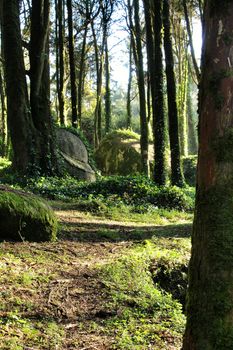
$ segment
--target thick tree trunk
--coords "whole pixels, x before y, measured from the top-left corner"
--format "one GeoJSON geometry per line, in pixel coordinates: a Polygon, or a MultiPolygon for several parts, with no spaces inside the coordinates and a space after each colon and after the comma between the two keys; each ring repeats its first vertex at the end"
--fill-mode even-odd
{"type": "Polygon", "coordinates": [[[164,38],[164,47],[166,63],[167,92],[168,104],[168,110],[169,132],[170,145],[171,155],[171,184],[176,185],[181,187],[184,185],[184,181],[182,172],[180,152],[179,136],[178,123],[178,115],[176,97],[176,87],[174,69],[174,64],[172,43],[170,29],[170,13],[169,0],[164,0],[163,9],[164,38]]]}
{"type": "Polygon", "coordinates": [[[67,0],[66,5],[67,3],[68,23],[68,32],[69,52],[69,56],[70,74],[71,94],[72,119],[72,126],[76,128],[79,127],[78,123],[77,102],[77,96],[76,75],[75,63],[74,52],[74,46],[73,25],[73,17],[72,0],[67,0]]]}
{"type": "Polygon", "coordinates": [[[27,92],[25,72],[20,28],[19,11],[19,0],[4,0],[2,4],[3,6],[3,14],[2,18],[3,22],[3,37],[4,59],[6,79],[7,105],[7,110],[8,124],[13,150],[13,166],[18,172],[26,173],[26,172],[31,161],[32,143],[32,126],[27,92]]]}
{"type": "Polygon", "coordinates": [[[233,10],[233,1],[226,1],[222,2],[207,0],[205,10],[204,41],[202,63],[202,75],[200,91],[200,141],[197,178],[197,191],[195,215],[192,242],[192,254],[189,272],[189,282],[187,312],[187,322],[183,345],[183,350],[229,350],[233,349],[233,219],[233,157],[232,153],[233,143],[233,80],[232,75],[233,53],[232,48],[233,26],[232,16],[233,10]]]}

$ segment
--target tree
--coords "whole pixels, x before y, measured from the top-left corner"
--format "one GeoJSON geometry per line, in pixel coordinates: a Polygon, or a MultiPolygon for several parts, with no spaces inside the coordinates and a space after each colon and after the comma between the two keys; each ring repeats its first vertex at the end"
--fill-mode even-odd
{"type": "Polygon", "coordinates": [[[151,79],[151,87],[154,83],[154,86],[152,92],[153,123],[154,145],[154,180],[157,185],[164,185],[166,181],[165,156],[165,121],[163,92],[163,73],[162,50],[161,46],[162,44],[162,0],[154,0],[153,17],[154,44],[154,65],[156,68],[154,80],[151,79]]]}
{"type": "Polygon", "coordinates": [[[183,350],[229,350],[233,348],[233,321],[232,317],[233,307],[233,209],[233,158],[232,153],[233,141],[233,96],[232,92],[233,86],[232,70],[233,58],[232,48],[233,26],[232,16],[233,10],[233,1],[226,1],[222,2],[211,0],[207,0],[205,5],[204,18],[204,40],[202,58],[202,76],[200,86],[200,123],[199,127],[200,141],[198,162],[196,206],[192,239],[192,252],[189,271],[189,282],[187,312],[187,322],[183,345],[183,350]]]}
{"type": "Polygon", "coordinates": [[[36,130],[36,134],[34,140],[34,148],[33,163],[39,168],[42,173],[49,174],[56,172],[57,168],[57,161],[55,141],[54,128],[53,122],[51,117],[50,104],[50,73],[49,50],[50,15],[50,0],[32,0],[31,21],[31,25],[30,48],[29,52],[30,64],[30,105],[33,124],[36,130]]]}
{"type": "Polygon", "coordinates": [[[139,95],[140,117],[140,126],[141,136],[140,140],[142,163],[142,168],[144,173],[148,176],[149,172],[148,153],[148,123],[146,107],[146,97],[145,86],[143,57],[142,46],[142,31],[140,22],[139,7],[139,0],[133,0],[134,14],[134,19],[135,25],[134,32],[131,34],[135,35],[135,45],[134,56],[136,68],[139,95]]]}
{"type": "Polygon", "coordinates": [[[71,95],[72,117],[72,126],[76,128],[78,126],[79,120],[78,122],[77,101],[77,91],[76,78],[75,57],[74,43],[73,26],[73,15],[72,0],[67,0],[66,5],[67,5],[68,21],[68,32],[69,54],[70,76],[71,91],[71,95]]]}
{"type": "Polygon", "coordinates": [[[164,36],[164,48],[166,64],[167,89],[168,107],[169,134],[171,155],[171,184],[176,185],[181,187],[184,185],[184,181],[182,171],[180,155],[179,133],[178,126],[178,114],[176,98],[176,87],[174,69],[173,49],[172,44],[171,34],[170,27],[170,0],[164,0],[163,7],[163,14],[164,36]]]}
{"type": "Polygon", "coordinates": [[[50,4],[48,0],[32,0],[32,6],[30,14],[31,22],[31,31],[29,47],[29,53],[30,69],[28,72],[30,79],[30,100],[28,94],[28,90],[25,72],[25,67],[22,46],[22,39],[20,29],[19,1],[15,0],[11,2],[7,1],[3,1],[3,14],[2,18],[3,24],[3,34],[4,62],[6,77],[7,109],[7,115],[9,128],[13,151],[13,165],[14,169],[22,173],[26,173],[31,170],[39,170],[45,174],[51,174],[57,171],[57,159],[55,150],[54,129],[52,119],[50,113],[50,87],[49,64],[49,6],[50,4]]]}
{"type": "Polygon", "coordinates": [[[25,69],[21,41],[19,13],[19,0],[14,0],[10,1],[4,0],[2,4],[3,38],[4,59],[6,79],[7,109],[8,125],[12,143],[13,153],[13,168],[18,171],[23,173],[27,171],[28,166],[31,161],[31,150],[33,142],[33,127],[30,113],[30,109],[26,83],[25,69]]]}

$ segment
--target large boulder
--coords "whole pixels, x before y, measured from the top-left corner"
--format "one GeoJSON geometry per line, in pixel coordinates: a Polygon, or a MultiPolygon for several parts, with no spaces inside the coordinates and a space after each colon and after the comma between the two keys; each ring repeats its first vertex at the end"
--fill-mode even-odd
{"type": "Polygon", "coordinates": [[[96,176],[88,161],[88,153],[86,147],[80,138],[74,133],[66,129],[60,128],[57,131],[57,139],[59,150],[64,162],[64,166],[66,170],[70,175],[82,180],[95,181],[96,176]]]}
{"type": "MultiPolygon", "coordinates": [[[[141,158],[140,149],[140,136],[132,131],[126,130],[118,130],[108,134],[101,142],[98,148],[95,153],[95,158],[97,166],[101,171],[105,175],[134,175],[142,172],[141,158]]],[[[149,158],[153,159],[153,155],[149,154],[149,158]]],[[[151,153],[151,148],[149,153],[151,153]]]]}
{"type": "Polygon", "coordinates": [[[42,241],[53,241],[56,239],[57,231],[57,220],[51,208],[43,201],[34,195],[32,194],[10,188],[6,186],[0,185],[0,240],[7,240],[22,241],[22,240],[39,242],[42,241]]]}

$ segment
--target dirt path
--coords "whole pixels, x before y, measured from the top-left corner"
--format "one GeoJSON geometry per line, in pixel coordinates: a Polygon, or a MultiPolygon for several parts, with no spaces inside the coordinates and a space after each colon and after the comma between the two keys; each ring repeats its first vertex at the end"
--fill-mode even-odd
{"type": "MultiPolygon", "coordinates": [[[[0,258],[0,348],[4,350],[16,350],[13,340],[22,345],[19,349],[32,350],[108,350],[114,349],[114,333],[106,334],[105,320],[112,316],[112,310],[107,308],[108,295],[99,274],[99,266],[115,259],[137,242],[150,237],[155,233],[164,233],[164,227],[129,223],[129,224],[92,217],[76,211],[56,211],[61,225],[60,241],[53,243],[1,243],[0,258]],[[50,334],[46,328],[52,323],[56,325],[58,333],[62,330],[61,336],[54,331],[50,334]],[[33,326],[41,336],[22,330],[28,323],[29,330],[33,326]]],[[[179,228],[179,235],[187,235],[187,226],[179,228]]],[[[169,231],[178,229],[174,226],[169,226],[169,231]]]]}

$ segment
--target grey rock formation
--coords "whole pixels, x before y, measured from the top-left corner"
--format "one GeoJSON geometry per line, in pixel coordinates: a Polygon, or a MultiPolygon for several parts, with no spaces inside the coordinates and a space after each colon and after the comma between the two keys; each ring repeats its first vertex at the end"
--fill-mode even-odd
{"type": "Polygon", "coordinates": [[[57,129],[57,140],[60,153],[64,161],[64,165],[67,172],[71,175],[79,179],[84,180],[91,181],[95,181],[95,173],[91,167],[88,162],[88,153],[86,148],[84,144],[80,139],[80,138],[71,132],[65,129],[57,129]]]}

